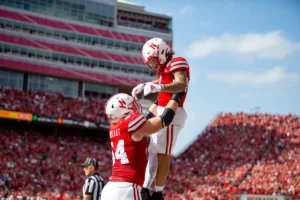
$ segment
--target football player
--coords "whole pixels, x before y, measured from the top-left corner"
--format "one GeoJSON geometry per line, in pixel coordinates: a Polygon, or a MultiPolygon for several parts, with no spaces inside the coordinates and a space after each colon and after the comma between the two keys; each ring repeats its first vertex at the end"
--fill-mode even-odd
{"type": "Polygon", "coordinates": [[[103,190],[101,200],[141,200],[141,190],[144,180],[147,163],[147,150],[148,142],[145,136],[152,134],[169,125],[173,119],[180,100],[184,94],[182,93],[174,94],[170,99],[166,106],[166,108],[160,116],[147,119],[142,113],[142,106],[132,97],[122,92],[111,97],[107,102],[105,106],[105,112],[111,123],[110,126],[110,137],[113,161],[112,174],[103,190]]]}
{"type": "Polygon", "coordinates": [[[137,95],[143,91],[145,96],[151,93],[158,93],[157,106],[152,106],[148,115],[148,119],[164,112],[168,103],[172,97],[173,93],[184,92],[184,96],[179,103],[173,122],[165,128],[150,136],[149,155],[147,168],[145,176],[145,181],[143,185],[142,194],[144,200],[149,199],[149,190],[155,178],[155,192],[152,194],[153,198],[158,200],[163,199],[162,191],[164,187],[170,169],[171,155],[179,133],[184,126],[187,116],[185,109],[183,107],[187,92],[188,85],[190,78],[190,71],[188,63],[183,57],[173,57],[174,53],[172,49],[160,38],[153,38],[145,43],[142,50],[142,56],[145,64],[149,66],[151,71],[156,70],[158,79],[151,82],[142,83],[133,88],[132,95],[137,99],[137,95]]]}

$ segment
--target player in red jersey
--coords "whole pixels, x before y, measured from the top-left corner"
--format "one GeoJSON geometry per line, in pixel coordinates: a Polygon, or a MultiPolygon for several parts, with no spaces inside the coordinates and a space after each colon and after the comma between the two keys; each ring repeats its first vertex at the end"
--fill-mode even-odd
{"type": "Polygon", "coordinates": [[[177,111],[173,121],[170,125],[154,134],[150,136],[149,155],[148,159],[149,159],[142,191],[143,200],[149,199],[149,190],[155,178],[155,191],[152,195],[152,199],[158,199],[156,200],[164,199],[162,193],[170,168],[171,156],[172,151],[179,133],[184,126],[187,116],[185,109],[183,107],[190,78],[190,72],[188,63],[183,57],[177,57],[173,58],[174,51],[160,38],[153,38],[145,43],[142,50],[142,54],[145,64],[149,64],[150,70],[156,70],[158,79],[151,82],[138,84],[132,91],[132,96],[137,97],[137,94],[143,91],[145,96],[151,93],[158,93],[158,106],[153,106],[149,109],[153,112],[148,115],[155,116],[160,115],[164,110],[173,93],[184,92],[184,96],[179,103],[177,111]]]}
{"type": "Polygon", "coordinates": [[[170,124],[173,119],[180,100],[183,96],[183,93],[174,94],[167,105],[166,110],[158,117],[147,119],[142,113],[142,106],[132,97],[122,92],[111,97],[107,102],[105,108],[105,112],[110,120],[110,136],[112,151],[113,163],[112,174],[102,193],[102,200],[141,200],[141,190],[144,180],[147,163],[147,150],[148,142],[146,136],[156,132],[170,124]]]}

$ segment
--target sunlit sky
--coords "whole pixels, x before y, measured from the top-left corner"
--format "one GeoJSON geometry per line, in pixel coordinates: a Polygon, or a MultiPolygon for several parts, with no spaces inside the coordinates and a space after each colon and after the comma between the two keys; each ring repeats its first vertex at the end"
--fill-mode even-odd
{"type": "Polygon", "coordinates": [[[175,156],[190,145],[217,113],[222,112],[235,112],[239,111],[252,112],[254,107],[259,107],[260,112],[278,113],[282,114],[293,113],[300,116],[300,1],[294,0],[246,0],[181,0],[177,1],[167,0],[163,1],[159,0],[134,0],[132,1],[144,6],[147,11],[167,14],[173,17],[174,48],[177,56],[184,56],[188,61],[191,68],[191,81],[189,87],[189,91],[185,106],[188,114],[188,119],[185,127],[180,134],[174,152],[175,156]]]}

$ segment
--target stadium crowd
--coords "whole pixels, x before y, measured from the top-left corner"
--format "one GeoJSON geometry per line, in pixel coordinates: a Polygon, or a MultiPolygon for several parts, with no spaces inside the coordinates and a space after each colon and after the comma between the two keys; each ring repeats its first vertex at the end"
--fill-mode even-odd
{"type": "Polygon", "coordinates": [[[38,115],[40,117],[54,118],[55,119],[60,118],[73,120],[81,122],[86,121],[108,124],[108,121],[104,113],[104,104],[106,99],[97,98],[90,96],[83,98],[78,98],[66,97],[59,93],[55,93],[47,91],[25,91],[12,88],[6,88],[0,85],[0,109],[22,112],[26,112],[38,115]]]}
{"type": "MultiPolygon", "coordinates": [[[[173,158],[171,170],[166,187],[166,199],[217,199],[221,200],[232,199],[234,194],[252,194],[289,195],[295,198],[300,198],[300,117],[290,114],[285,116],[265,114],[221,113],[213,120],[190,146],[178,157],[173,158]]],[[[12,128],[5,128],[0,125],[0,156],[2,160],[0,164],[0,197],[5,195],[42,197],[46,199],[80,199],[82,183],[84,179],[82,171],[78,165],[88,156],[98,158],[101,162],[100,168],[101,174],[107,182],[111,168],[111,158],[109,145],[95,141],[93,137],[79,136],[69,132],[56,134],[47,132],[47,129],[43,130],[12,128]]],[[[10,110],[36,113],[41,116],[49,117],[53,116],[79,120],[105,120],[101,114],[103,110],[103,101],[92,99],[85,101],[47,92],[25,92],[14,89],[1,88],[0,97],[0,107],[10,110]]]]}
{"type": "Polygon", "coordinates": [[[239,113],[235,114],[227,113],[222,113],[210,124],[206,128],[193,144],[179,156],[173,160],[170,178],[167,183],[168,197],[178,199],[232,199],[234,194],[250,194],[289,195],[295,198],[300,198],[300,118],[290,114],[286,116],[265,114],[252,114],[239,113]]]}
{"type": "Polygon", "coordinates": [[[79,135],[72,133],[62,133],[56,134],[44,131],[43,133],[37,130],[32,129],[6,128],[0,127],[0,155],[1,159],[0,166],[0,197],[11,196],[15,199],[23,197],[31,197],[33,200],[40,196],[40,199],[80,199],[84,177],[83,168],[79,165],[84,161],[86,157],[94,157],[99,159],[100,173],[106,181],[110,175],[111,161],[111,156],[109,144],[97,142],[94,137],[79,135]]]}

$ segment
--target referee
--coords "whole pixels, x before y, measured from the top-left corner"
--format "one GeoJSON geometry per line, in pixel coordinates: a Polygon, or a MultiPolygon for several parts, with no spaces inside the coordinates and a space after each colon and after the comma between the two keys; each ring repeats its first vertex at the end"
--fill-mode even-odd
{"type": "Polygon", "coordinates": [[[85,162],[80,165],[84,167],[83,169],[87,177],[84,184],[83,189],[83,200],[101,200],[101,195],[104,185],[104,181],[102,177],[100,175],[99,177],[98,168],[99,168],[98,161],[94,158],[87,158],[85,162]]]}

